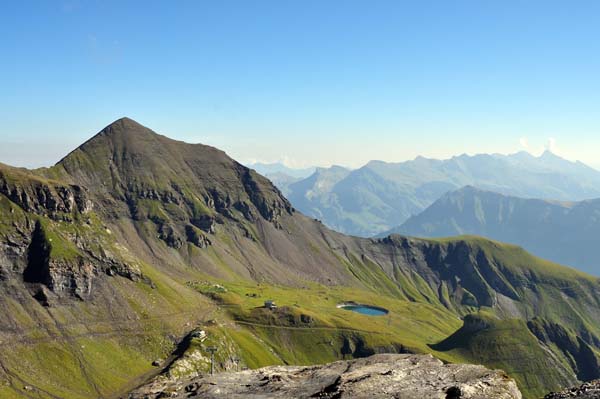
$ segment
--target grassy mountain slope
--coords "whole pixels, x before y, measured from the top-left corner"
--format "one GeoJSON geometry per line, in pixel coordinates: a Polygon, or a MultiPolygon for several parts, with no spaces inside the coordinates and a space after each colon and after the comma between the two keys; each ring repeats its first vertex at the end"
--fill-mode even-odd
{"type": "Polygon", "coordinates": [[[221,342],[218,368],[231,369],[237,356],[250,368],[276,363],[314,363],[386,351],[430,352],[447,361],[473,361],[527,369],[530,358],[532,372],[514,373],[528,397],[596,374],[581,374],[581,365],[594,363],[600,343],[599,281],[587,275],[534,257],[519,248],[470,236],[447,240],[422,240],[393,236],[382,239],[364,239],[342,235],[295,211],[272,183],[211,147],[181,143],[159,135],[130,120],[122,119],[114,123],[51,168],[32,171],[0,166],[0,344],[6,348],[0,355],[0,396],[57,398],[113,397],[160,371],[150,364],[160,358],[166,374],[176,377],[206,370],[206,342],[221,342]],[[461,328],[461,318],[484,309],[499,320],[485,331],[516,320],[531,332],[527,337],[531,356],[514,359],[500,356],[501,348],[479,351],[477,343],[435,347],[461,328]],[[389,316],[374,318],[336,308],[337,303],[350,300],[389,308],[389,316]],[[545,371],[536,366],[541,351],[561,361],[545,371]],[[259,307],[267,299],[275,299],[281,307],[273,313],[259,307]],[[198,327],[210,333],[205,343],[191,334],[198,327]]]}
{"type": "Polygon", "coordinates": [[[570,371],[565,359],[558,356],[540,345],[537,339],[528,328],[527,324],[521,319],[500,320],[484,311],[466,316],[464,326],[442,342],[432,346],[432,348],[450,355],[468,358],[476,362],[488,364],[492,367],[504,370],[516,380],[519,386],[531,386],[527,393],[535,397],[541,397],[548,392],[546,387],[558,383],[563,385],[568,384],[570,371]]]}

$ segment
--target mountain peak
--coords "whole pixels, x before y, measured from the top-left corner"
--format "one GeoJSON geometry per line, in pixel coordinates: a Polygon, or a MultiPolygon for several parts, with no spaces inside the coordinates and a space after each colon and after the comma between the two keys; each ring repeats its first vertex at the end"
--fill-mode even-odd
{"type": "Polygon", "coordinates": [[[338,173],[350,172],[350,170],[342,166],[336,165],[332,165],[329,167],[316,167],[314,173],[313,171],[313,175],[329,175],[333,174],[338,173]]]}
{"type": "Polygon", "coordinates": [[[556,154],[550,150],[548,149],[547,149],[541,154],[540,158],[558,158],[563,159],[560,157],[556,154]]]}
{"type": "MultiPolygon", "coordinates": [[[[123,117],[116,120],[107,126],[99,132],[96,136],[105,135],[118,134],[123,133],[127,134],[144,132],[145,133],[152,133],[158,135],[150,129],[134,120],[127,117],[123,117]]],[[[94,136],[91,140],[93,140],[94,136]]]]}
{"type": "Polygon", "coordinates": [[[508,155],[508,158],[510,158],[523,161],[530,161],[535,159],[535,156],[530,153],[530,152],[523,150],[508,155]]]}
{"type": "Polygon", "coordinates": [[[150,155],[157,149],[161,147],[160,142],[171,141],[175,143],[176,141],[160,135],[130,118],[126,117],[122,117],[109,124],[58,162],[57,165],[63,165],[68,164],[83,153],[87,154],[90,158],[99,158],[103,159],[103,163],[112,158],[115,153],[131,153],[129,152],[144,153],[150,155]]]}
{"type": "Polygon", "coordinates": [[[459,191],[466,192],[480,192],[485,191],[473,185],[469,184],[470,185],[466,185],[459,189],[454,192],[461,192],[459,191]]]}
{"type": "Polygon", "coordinates": [[[291,213],[291,206],[269,180],[233,160],[222,151],[202,144],[191,144],[171,139],[159,134],[129,118],[122,118],[107,126],[85,143],[61,160],[49,174],[61,176],[66,180],[89,188],[91,192],[103,194],[105,201],[111,201],[111,211],[137,218],[148,200],[157,201],[155,205],[178,204],[183,211],[192,214],[197,211],[196,204],[200,201],[202,209],[209,208],[225,217],[232,212],[230,208],[240,209],[247,221],[254,221],[259,213],[265,219],[274,223],[280,214],[291,213]]]}
{"type": "Polygon", "coordinates": [[[388,163],[387,162],[380,160],[371,160],[364,165],[364,167],[368,167],[384,165],[388,163]]]}
{"type": "Polygon", "coordinates": [[[142,126],[141,124],[134,120],[128,117],[121,117],[110,124],[107,126],[114,126],[118,125],[129,126],[142,126]]]}

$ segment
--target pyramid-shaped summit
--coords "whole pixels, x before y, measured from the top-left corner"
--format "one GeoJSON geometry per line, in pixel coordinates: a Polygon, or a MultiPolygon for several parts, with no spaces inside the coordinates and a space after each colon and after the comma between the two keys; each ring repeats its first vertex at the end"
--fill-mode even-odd
{"type": "Polygon", "coordinates": [[[133,181],[137,184],[147,184],[155,187],[164,184],[169,186],[178,181],[193,181],[209,172],[216,178],[222,177],[240,166],[223,152],[212,147],[199,144],[190,144],[174,140],[159,134],[135,121],[126,117],[117,120],[106,127],[60,161],[55,167],[62,175],[68,175],[76,182],[92,188],[99,187],[115,187],[119,185],[129,186],[133,181]]]}
{"type": "Polygon", "coordinates": [[[144,216],[139,213],[141,206],[165,207],[169,203],[176,205],[183,213],[192,215],[198,207],[215,208],[227,214],[230,207],[242,208],[249,218],[261,215],[271,221],[284,210],[291,213],[291,205],[273,185],[269,180],[235,161],[222,151],[202,144],[190,144],[163,136],[129,118],[122,118],[112,123],[64,158],[48,172],[72,184],[84,186],[93,193],[100,194],[104,200],[123,215],[144,216]],[[148,201],[159,201],[156,205],[148,204],[148,201]]]}

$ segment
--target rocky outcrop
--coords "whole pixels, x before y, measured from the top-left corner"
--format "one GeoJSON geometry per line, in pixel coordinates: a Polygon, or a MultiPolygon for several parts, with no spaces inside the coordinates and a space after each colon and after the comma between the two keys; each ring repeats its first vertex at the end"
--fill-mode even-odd
{"type": "MultiPolygon", "coordinates": [[[[279,225],[278,220],[285,213],[292,214],[293,209],[290,203],[276,188],[265,182],[259,184],[259,179],[267,180],[264,177],[260,176],[253,171],[244,167],[241,176],[241,180],[245,190],[251,201],[265,219],[279,225]],[[275,191],[272,193],[267,193],[265,188],[270,188],[275,191]]],[[[248,214],[250,209],[246,203],[247,211],[242,211],[248,220],[254,220],[248,214]]]]}
{"type": "Polygon", "coordinates": [[[172,225],[166,224],[162,224],[158,229],[158,237],[166,243],[170,247],[177,249],[181,248],[183,245],[183,240],[178,231],[172,225]]]}
{"type": "Polygon", "coordinates": [[[172,398],[232,398],[255,397],[284,398],[387,398],[410,399],[419,398],[442,399],[518,399],[523,398],[514,381],[500,371],[493,371],[481,366],[471,365],[445,364],[429,355],[389,354],[381,354],[365,358],[348,361],[340,361],[324,365],[304,367],[294,366],[274,366],[256,370],[220,373],[213,376],[207,375],[173,385],[142,387],[129,395],[130,399],[171,397],[172,398]]]}
{"type": "Polygon", "coordinates": [[[186,235],[188,242],[193,244],[200,248],[205,248],[211,245],[211,241],[202,231],[191,225],[187,225],[186,228],[186,235]]]}
{"type": "Polygon", "coordinates": [[[143,276],[134,265],[129,265],[118,259],[106,249],[92,251],[84,246],[74,246],[70,249],[74,252],[61,256],[52,255],[53,245],[59,245],[58,235],[54,241],[49,239],[45,228],[39,221],[35,224],[26,253],[26,265],[23,271],[23,281],[34,285],[34,297],[44,304],[49,305],[47,295],[41,295],[42,299],[38,298],[40,292],[46,292],[45,286],[52,293],[57,295],[68,294],[83,300],[91,294],[93,281],[101,271],[109,275],[119,275],[134,280],[142,280],[150,284],[149,280],[143,276]]]}
{"type": "Polygon", "coordinates": [[[80,186],[72,185],[53,184],[48,181],[35,179],[20,172],[11,170],[12,169],[0,170],[0,194],[4,195],[13,202],[18,205],[24,210],[39,215],[47,216],[56,219],[63,219],[68,218],[68,214],[75,212],[86,214],[92,209],[93,205],[85,189],[80,186]]]}
{"type": "Polygon", "coordinates": [[[89,299],[98,278],[103,275],[124,277],[134,281],[142,281],[150,285],[154,284],[141,273],[137,261],[131,257],[122,257],[126,250],[121,250],[106,227],[91,216],[82,217],[75,214],[50,213],[46,208],[39,214],[32,212],[28,213],[16,203],[7,200],[6,196],[0,194],[0,199],[9,209],[4,215],[10,221],[2,223],[0,230],[0,281],[12,280],[23,281],[33,297],[45,306],[52,306],[56,299],[63,297],[72,297],[80,299],[89,299]]]}
{"type": "Polygon", "coordinates": [[[587,382],[578,387],[569,388],[564,390],[560,392],[553,392],[546,395],[543,399],[568,399],[572,398],[587,399],[595,399],[600,398],[600,379],[595,381],[587,382]]]}
{"type": "Polygon", "coordinates": [[[79,256],[67,259],[63,258],[55,258],[51,257],[52,243],[48,237],[44,228],[41,223],[37,222],[32,233],[31,241],[27,250],[27,265],[23,272],[23,280],[28,283],[40,285],[35,291],[34,297],[44,304],[48,305],[47,295],[41,295],[44,291],[41,286],[45,286],[52,292],[57,294],[66,293],[81,298],[87,297],[91,291],[94,267],[90,262],[79,256]]]}

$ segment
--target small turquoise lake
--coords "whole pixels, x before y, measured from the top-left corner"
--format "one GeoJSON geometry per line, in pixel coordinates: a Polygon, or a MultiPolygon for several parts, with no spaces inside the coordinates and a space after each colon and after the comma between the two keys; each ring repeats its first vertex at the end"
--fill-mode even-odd
{"type": "Polygon", "coordinates": [[[383,308],[373,306],[358,304],[356,305],[346,305],[340,306],[340,308],[370,316],[382,316],[388,314],[389,312],[388,310],[383,308]]]}

